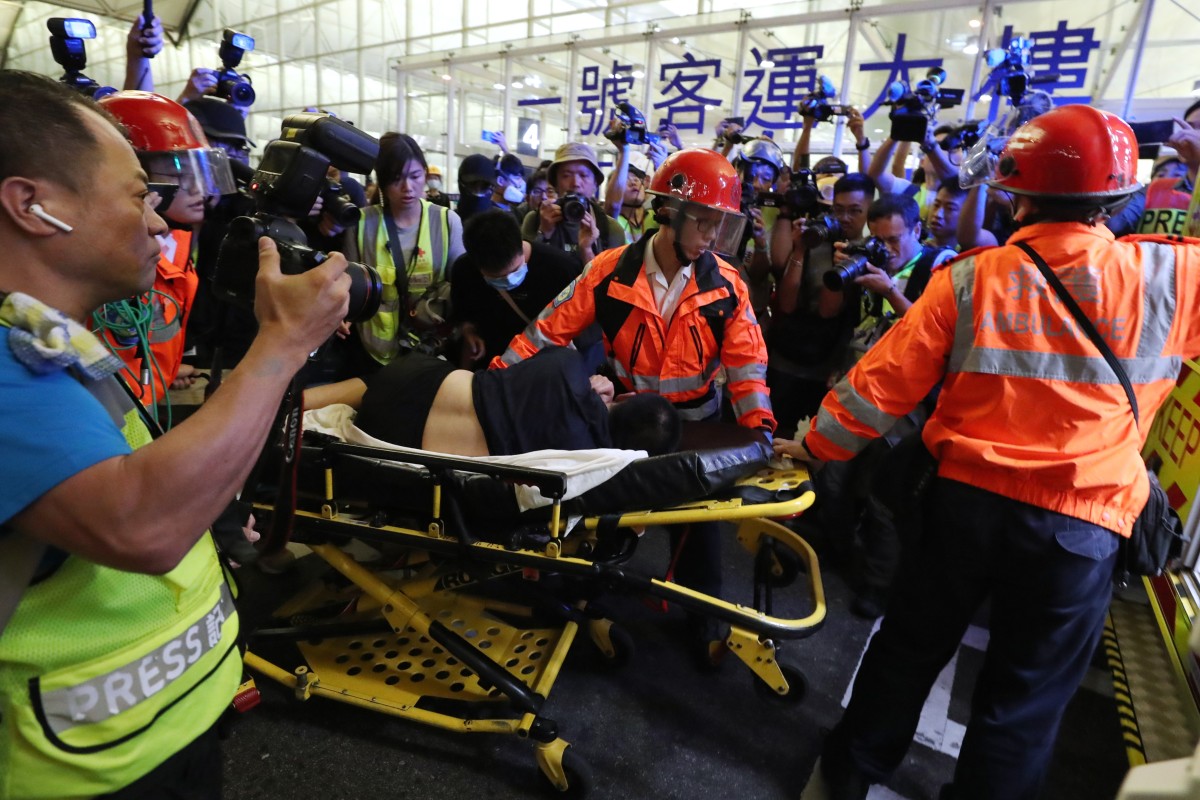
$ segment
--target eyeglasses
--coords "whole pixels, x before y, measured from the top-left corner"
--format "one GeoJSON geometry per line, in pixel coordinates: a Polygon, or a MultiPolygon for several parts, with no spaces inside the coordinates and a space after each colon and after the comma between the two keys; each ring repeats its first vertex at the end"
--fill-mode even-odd
{"type": "Polygon", "coordinates": [[[683,216],[696,224],[698,231],[702,234],[707,235],[715,232],[722,222],[722,217],[700,218],[689,212],[684,211],[683,216]]]}
{"type": "Polygon", "coordinates": [[[556,193],[553,189],[547,188],[538,188],[536,189],[532,189],[527,193],[533,197],[543,197],[552,196],[556,193]]]}

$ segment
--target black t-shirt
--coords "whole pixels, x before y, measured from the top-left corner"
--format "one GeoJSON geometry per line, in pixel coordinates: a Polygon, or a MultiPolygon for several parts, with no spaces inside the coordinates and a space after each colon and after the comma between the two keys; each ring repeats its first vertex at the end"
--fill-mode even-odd
{"type": "Polygon", "coordinates": [[[509,368],[476,373],[473,384],[474,407],[492,455],[508,455],[544,449],[580,450],[611,446],[607,408],[590,386],[590,377],[579,354],[569,348],[549,347],[509,368]]]}
{"type": "MultiPolygon", "coordinates": [[[[472,323],[485,342],[486,350],[484,363],[503,353],[514,336],[521,332],[528,324],[511,307],[497,290],[486,283],[470,253],[466,253],[454,263],[451,274],[452,305],[455,324],[472,323]]],[[[545,245],[532,243],[528,274],[520,286],[507,292],[529,320],[533,320],[577,274],[578,263],[572,256],[545,245]]]]}

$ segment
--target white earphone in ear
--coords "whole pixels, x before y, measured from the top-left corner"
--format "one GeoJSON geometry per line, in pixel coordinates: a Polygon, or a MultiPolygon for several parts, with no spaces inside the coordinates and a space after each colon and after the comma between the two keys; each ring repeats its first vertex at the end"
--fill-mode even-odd
{"type": "Polygon", "coordinates": [[[73,231],[73,227],[45,211],[40,204],[35,203],[30,205],[29,212],[40,219],[64,232],[69,233],[73,231]]]}

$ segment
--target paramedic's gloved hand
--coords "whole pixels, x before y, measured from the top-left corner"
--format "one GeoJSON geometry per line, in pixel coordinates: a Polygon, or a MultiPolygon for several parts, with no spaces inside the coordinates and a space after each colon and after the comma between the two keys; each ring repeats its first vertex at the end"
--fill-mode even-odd
{"type": "Polygon", "coordinates": [[[773,441],[773,449],[776,456],[787,456],[797,461],[807,464],[813,472],[818,471],[825,463],[813,456],[804,444],[803,439],[793,440],[779,438],[773,441]]]}
{"type": "Polygon", "coordinates": [[[280,368],[299,368],[310,353],[322,344],[338,327],[348,314],[350,277],[345,274],[347,262],[342,254],[334,253],[320,266],[297,275],[281,274],[279,254],[274,241],[264,236],[259,241],[259,268],[256,280],[254,311],[260,326],[259,337],[281,348],[280,356],[299,360],[294,364],[280,364],[280,368]]]}

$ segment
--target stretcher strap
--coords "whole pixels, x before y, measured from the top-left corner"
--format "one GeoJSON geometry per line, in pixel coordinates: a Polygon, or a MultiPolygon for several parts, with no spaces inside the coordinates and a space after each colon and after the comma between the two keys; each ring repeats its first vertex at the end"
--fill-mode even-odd
{"type": "MultiPolygon", "coordinates": [[[[303,404],[298,382],[294,377],[283,399],[275,428],[279,432],[281,456],[274,510],[269,531],[262,541],[261,553],[265,555],[281,551],[290,540],[294,523],[297,489],[297,478],[301,447],[303,404]]],[[[268,440],[267,449],[272,444],[268,440]]],[[[252,492],[254,487],[248,486],[252,492]]]]}

